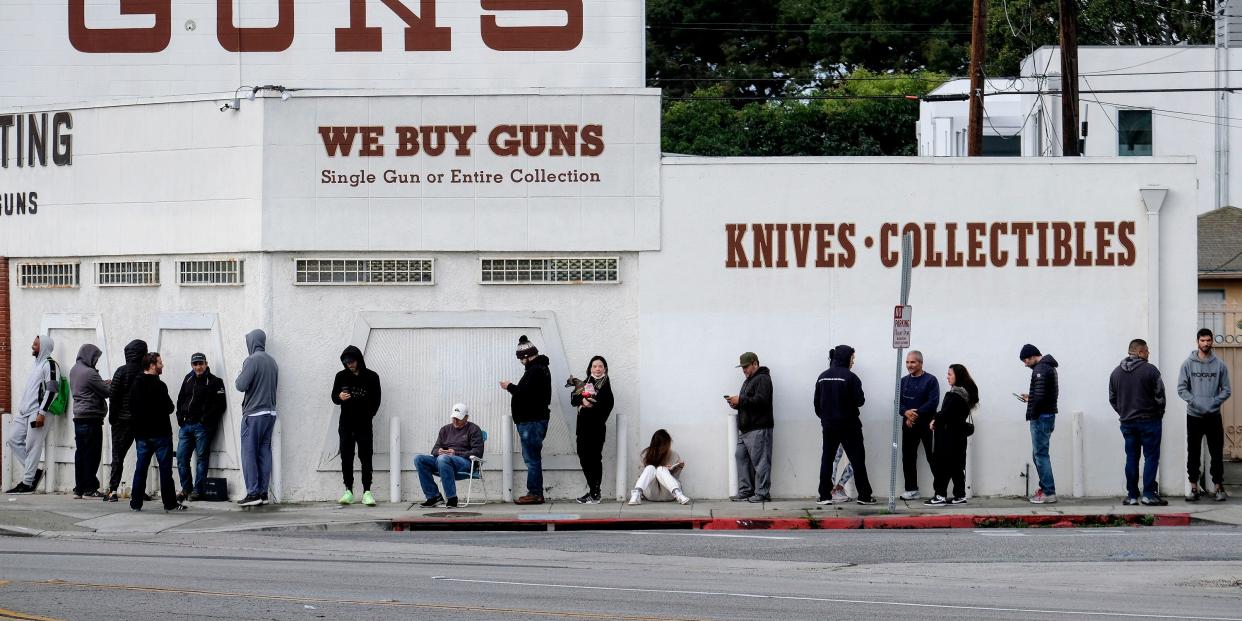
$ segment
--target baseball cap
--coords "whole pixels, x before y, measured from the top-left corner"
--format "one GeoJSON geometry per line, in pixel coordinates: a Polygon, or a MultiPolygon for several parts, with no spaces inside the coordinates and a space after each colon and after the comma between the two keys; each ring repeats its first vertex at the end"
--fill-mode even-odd
{"type": "Polygon", "coordinates": [[[206,363],[207,361],[206,355],[200,352],[200,353],[193,353],[190,360],[191,364],[203,363],[206,363]]]}
{"type": "Polygon", "coordinates": [[[460,420],[465,419],[469,414],[469,409],[465,404],[457,403],[452,407],[451,418],[460,420]]]}
{"type": "Polygon", "coordinates": [[[745,367],[758,361],[758,356],[753,352],[745,352],[739,356],[739,363],[738,368],[745,367]]]}

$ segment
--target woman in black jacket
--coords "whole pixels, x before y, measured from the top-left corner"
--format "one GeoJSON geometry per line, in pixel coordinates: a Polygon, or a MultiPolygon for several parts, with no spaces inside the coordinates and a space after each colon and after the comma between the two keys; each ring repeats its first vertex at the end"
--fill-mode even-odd
{"type": "Polygon", "coordinates": [[[941,409],[935,416],[931,424],[933,433],[934,496],[923,503],[929,506],[942,506],[948,504],[965,504],[965,472],[967,444],[967,417],[979,402],[978,388],[965,367],[959,364],[951,364],[946,379],[950,388],[942,401],[941,409]],[[952,480],[954,493],[951,499],[946,499],[949,481],[952,480]]]}
{"type": "Polygon", "coordinates": [[[578,407],[577,424],[577,449],[582,470],[588,484],[588,492],[576,500],[579,504],[597,504],[601,502],[601,483],[603,471],[602,453],[606,435],[606,422],[614,406],[614,397],[609,379],[607,362],[603,357],[596,355],[590,361],[581,391],[576,389],[571,397],[571,405],[578,407]]]}

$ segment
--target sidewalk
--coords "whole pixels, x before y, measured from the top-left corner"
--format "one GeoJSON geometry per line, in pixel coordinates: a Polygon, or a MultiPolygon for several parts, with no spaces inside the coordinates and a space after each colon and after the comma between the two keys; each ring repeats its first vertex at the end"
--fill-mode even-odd
{"type": "Polygon", "coordinates": [[[270,505],[246,511],[233,503],[195,502],[189,511],[164,514],[157,499],[138,514],[129,510],[127,502],[105,503],[98,500],[75,500],[68,494],[0,496],[0,535],[37,536],[67,533],[132,534],[287,531],[410,530],[478,529],[507,530],[689,528],[724,529],[1015,527],[1097,525],[1186,525],[1194,521],[1242,526],[1242,501],[1217,502],[1205,499],[1193,504],[1174,498],[1167,507],[1122,506],[1119,498],[1061,498],[1057,504],[1038,506],[1017,498],[978,498],[963,506],[930,508],[917,501],[898,501],[896,514],[888,514],[886,505],[862,506],[855,504],[819,506],[810,499],[781,500],[760,504],[710,500],[683,506],[672,503],[644,503],[634,508],[612,500],[599,505],[581,505],[569,499],[531,507],[497,503],[454,509],[407,509],[410,503],[340,506],[329,502],[270,505]]]}

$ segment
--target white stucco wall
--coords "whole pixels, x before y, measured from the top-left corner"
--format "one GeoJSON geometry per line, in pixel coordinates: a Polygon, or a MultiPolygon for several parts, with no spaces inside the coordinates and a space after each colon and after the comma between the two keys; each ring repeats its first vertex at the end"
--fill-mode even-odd
{"type": "MultiPolygon", "coordinates": [[[[1195,329],[1195,168],[1189,161],[1160,158],[1124,161],[915,158],[763,159],[669,158],[663,170],[663,250],[641,255],[642,439],[661,426],[669,430],[687,465],[684,477],[688,494],[709,497],[726,495],[728,409],[719,395],[736,394],[743,378],[736,366],[739,353],[754,350],[771,370],[775,393],[774,496],[815,495],[822,435],[811,405],[815,379],[827,365],[827,351],[840,342],[854,346],[867,400],[863,415],[868,467],[877,495],[887,494],[895,355],[891,345],[892,307],[898,301],[899,269],[882,267],[877,249],[864,247],[864,236],[876,236],[883,222],[939,222],[942,248],[945,222],[1134,221],[1137,258],[1132,267],[1016,267],[1011,259],[1007,267],[915,268],[912,278],[913,346],[925,352],[926,370],[942,380],[948,363],[961,362],[971,370],[983,394],[969,453],[974,494],[1022,494],[1030,445],[1023,407],[1009,394],[1027,392],[1030,373],[1016,357],[1023,343],[1031,342],[1060,361],[1061,413],[1051,450],[1059,494],[1073,493],[1070,422],[1072,412],[1084,412],[1085,492],[1091,495],[1113,495],[1123,488],[1123,451],[1115,415],[1107,401],[1107,379],[1132,338],[1147,338],[1147,223],[1138,188],[1154,184],[1170,188],[1161,216],[1160,335],[1154,346],[1170,389],[1195,329]],[[791,240],[788,268],[727,269],[727,223],[855,223],[856,264],[849,268],[814,268],[815,236],[808,268],[796,268],[791,240]]],[[[1184,410],[1174,401],[1165,420],[1161,480],[1166,489],[1180,489],[1184,476],[1184,410]]],[[[929,493],[931,481],[924,464],[921,485],[929,493]]],[[[754,259],[749,234],[743,246],[754,259]]],[[[1002,247],[1013,251],[1012,237],[1002,247]]]]}

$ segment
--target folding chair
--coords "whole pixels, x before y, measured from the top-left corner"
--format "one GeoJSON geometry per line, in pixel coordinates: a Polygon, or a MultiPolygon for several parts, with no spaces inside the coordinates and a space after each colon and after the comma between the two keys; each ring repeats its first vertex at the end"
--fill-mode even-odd
{"type": "MultiPolygon", "coordinates": [[[[471,467],[468,472],[460,472],[456,474],[455,479],[459,481],[468,481],[466,498],[464,503],[459,503],[459,507],[464,507],[474,505],[487,504],[487,494],[482,469],[484,463],[484,459],[472,456],[469,458],[471,467]],[[476,480],[479,481],[482,491],[484,500],[480,502],[472,502],[473,485],[476,480]]],[[[488,434],[485,430],[481,433],[486,444],[488,434]]]]}

